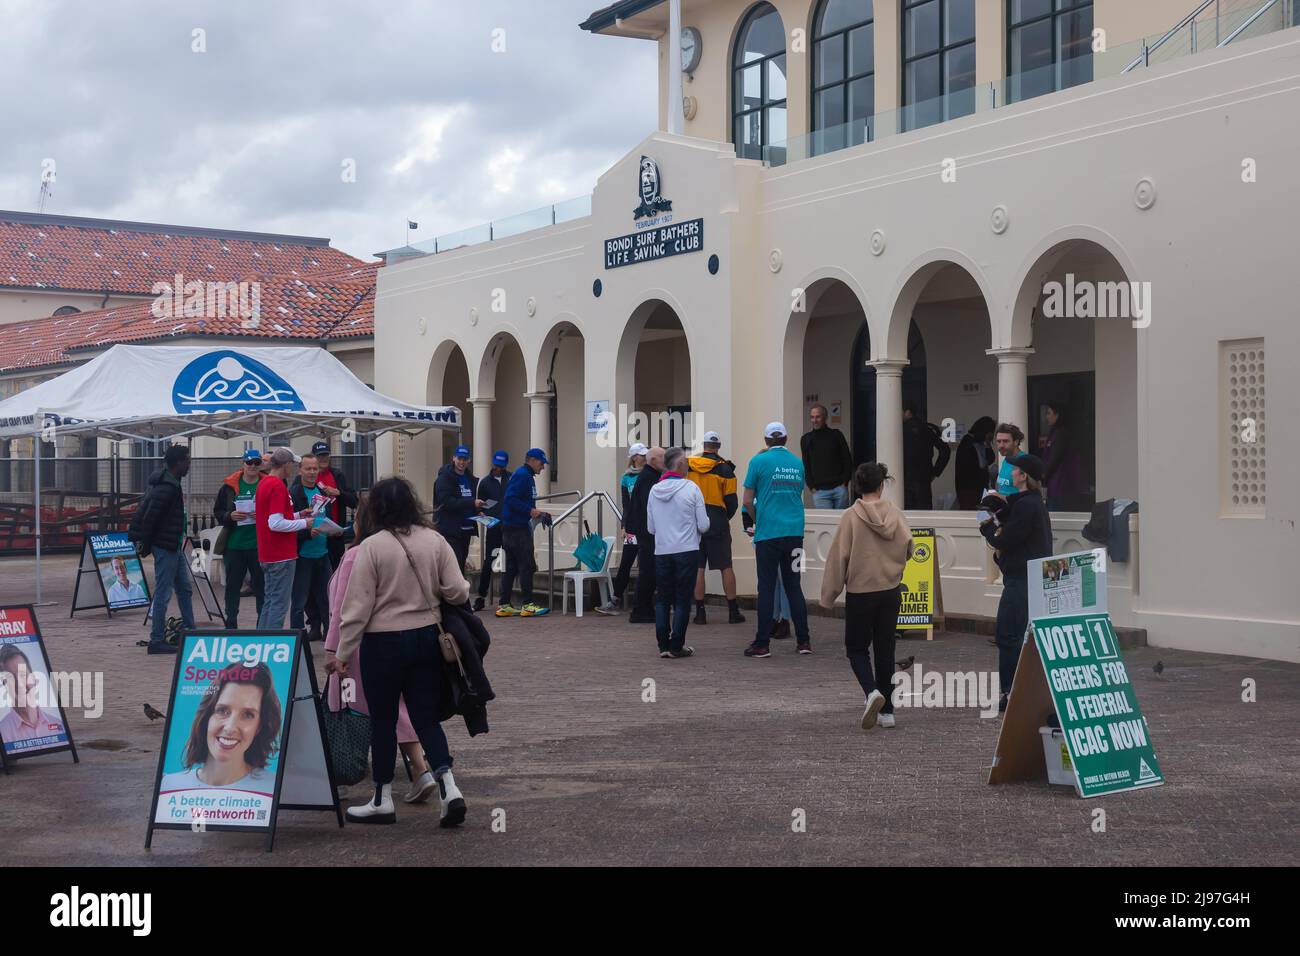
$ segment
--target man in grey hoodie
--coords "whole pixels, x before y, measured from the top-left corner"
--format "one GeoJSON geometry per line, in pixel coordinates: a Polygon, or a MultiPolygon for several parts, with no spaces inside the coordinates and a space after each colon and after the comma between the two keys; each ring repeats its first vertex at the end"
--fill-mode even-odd
{"type": "Polygon", "coordinates": [[[656,595],[655,600],[656,635],[660,658],[683,658],[693,655],[693,648],[685,645],[685,636],[690,616],[701,536],[711,526],[703,495],[695,483],[686,479],[687,465],[685,449],[673,447],[664,454],[664,472],[658,483],[652,487],[647,508],[647,530],[655,542],[656,595]]]}

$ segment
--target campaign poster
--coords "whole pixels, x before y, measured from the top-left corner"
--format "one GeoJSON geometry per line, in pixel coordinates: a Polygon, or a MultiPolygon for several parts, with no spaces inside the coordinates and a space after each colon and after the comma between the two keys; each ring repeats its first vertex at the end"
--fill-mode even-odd
{"type": "Polygon", "coordinates": [[[902,586],[902,600],[896,625],[899,630],[933,628],[936,611],[935,587],[936,569],[935,529],[931,528],[912,529],[913,543],[913,554],[904,567],[902,586]]]}
{"type": "Polygon", "coordinates": [[[1107,612],[1106,549],[1094,549],[1034,559],[1029,562],[1029,600],[1030,618],[1035,619],[1064,615],[1107,612]]]}
{"type": "Polygon", "coordinates": [[[70,737],[58,697],[56,684],[51,680],[48,662],[31,607],[0,607],[0,741],[6,758],[24,757],[46,751],[70,749],[70,737]]]}
{"type": "Polygon", "coordinates": [[[149,586],[135,544],[128,539],[126,532],[93,532],[89,534],[90,545],[97,571],[103,584],[108,607],[113,610],[147,606],[150,602],[149,586]]]}
{"type": "Polygon", "coordinates": [[[259,634],[255,632],[191,633],[182,635],[161,756],[153,821],[154,825],[255,830],[271,829],[287,733],[287,710],[292,704],[291,685],[297,636],[291,633],[259,634]]]}

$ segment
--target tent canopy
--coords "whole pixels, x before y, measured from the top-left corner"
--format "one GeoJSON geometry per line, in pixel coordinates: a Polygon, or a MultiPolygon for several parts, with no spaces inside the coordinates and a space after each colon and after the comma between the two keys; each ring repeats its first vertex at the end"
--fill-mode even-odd
{"type": "Polygon", "coordinates": [[[244,348],[116,345],[89,362],[0,403],[0,439],[35,436],[52,427],[59,433],[91,433],[109,439],[159,440],[204,435],[225,438],[256,436],[285,440],[300,431],[326,429],[373,436],[388,431],[422,431],[428,428],[460,429],[460,410],[452,406],[432,407],[409,404],[371,390],[332,354],[320,347],[264,347],[244,348]]]}

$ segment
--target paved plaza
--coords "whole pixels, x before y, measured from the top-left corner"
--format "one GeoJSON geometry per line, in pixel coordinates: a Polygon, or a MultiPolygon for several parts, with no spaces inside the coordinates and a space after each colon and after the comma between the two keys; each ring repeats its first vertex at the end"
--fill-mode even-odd
{"type": "MultiPolygon", "coordinates": [[[[37,611],[54,669],[104,672],[105,706],[99,720],[68,713],[82,763],[63,753],[21,762],[0,781],[0,831],[5,833],[4,865],[279,864],[602,864],[615,865],[727,864],[1233,866],[1294,865],[1300,860],[1297,712],[1300,707],[1300,665],[1145,647],[1124,652],[1166,780],[1164,787],[1085,801],[1045,782],[994,787],[985,784],[999,726],[973,709],[899,710],[897,730],[858,730],[862,698],[843,655],[841,620],[813,618],[813,657],[796,656],[793,641],[775,641],[773,658],[755,661],[740,656],[753,624],[727,626],[724,609],[711,608],[712,623],[687,634],[697,653],[691,660],[660,660],[654,653],[653,628],[595,615],[488,621],[494,642],[486,664],[498,698],[489,708],[492,733],[470,740],[458,718],[447,726],[470,816],[459,832],[437,828],[437,805],[399,806],[397,826],[339,828],[332,814],[283,811],[273,854],[264,854],[262,836],[159,831],[149,853],[142,847],[163,724],[145,718],[144,702],[165,710],[175,657],[148,657],[140,646],[143,612],[68,614],[75,561],[62,556],[45,562],[46,597],[59,603],[37,611]],[[1257,703],[1240,701],[1245,678],[1256,681],[1257,703]],[[1091,830],[1097,806],[1107,810],[1105,833],[1091,830]],[[791,830],[796,809],[806,814],[806,833],[791,830]],[[654,679],[655,702],[642,701],[645,679],[654,679]],[[504,810],[505,832],[491,828],[495,809],[504,810]]],[[[899,649],[929,670],[996,670],[996,651],[982,635],[942,634],[933,642],[909,639],[899,649]]],[[[0,605],[27,602],[34,596],[32,560],[0,558],[0,605]]],[[[368,787],[344,788],[344,804],[363,800],[368,787]]]]}

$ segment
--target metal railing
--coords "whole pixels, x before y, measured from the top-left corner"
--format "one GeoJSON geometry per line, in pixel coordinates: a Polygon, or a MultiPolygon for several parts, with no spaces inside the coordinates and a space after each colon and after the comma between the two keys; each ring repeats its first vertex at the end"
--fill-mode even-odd
{"type": "MultiPolygon", "coordinates": [[[[1152,43],[1143,42],[1141,52],[1120,72],[1126,74],[1140,66],[1151,66],[1153,55],[1168,46],[1172,53],[1168,59],[1196,52],[1209,46],[1220,48],[1234,41],[1269,11],[1284,0],[1217,0],[1204,0],[1195,9],[1152,43]],[[1201,37],[1208,29],[1213,22],[1213,44],[1207,44],[1201,37]]],[[[1286,17],[1284,12],[1282,27],[1292,25],[1293,17],[1286,17]]]]}
{"type": "MultiPolygon", "coordinates": [[[[583,510],[588,502],[596,500],[596,509],[597,535],[603,539],[603,506],[608,505],[618,523],[622,522],[623,518],[621,510],[610,495],[604,491],[594,491],[587,494],[558,516],[553,518],[547,526],[548,540],[548,581],[547,585],[548,601],[554,601],[555,541],[555,527],[577,513],[579,529],[585,521],[583,510]]],[[[566,492],[559,496],[579,494],[581,492],[566,492]]]]}

